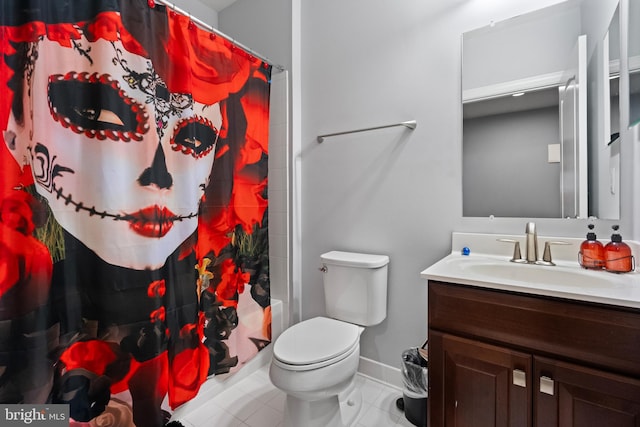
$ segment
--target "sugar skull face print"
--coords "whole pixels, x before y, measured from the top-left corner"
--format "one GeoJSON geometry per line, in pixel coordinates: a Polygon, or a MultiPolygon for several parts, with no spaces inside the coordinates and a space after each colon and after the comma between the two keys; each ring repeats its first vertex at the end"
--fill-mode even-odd
{"type": "Polygon", "coordinates": [[[163,265],[167,257],[197,229],[199,203],[213,167],[215,146],[222,121],[220,105],[201,105],[186,94],[171,93],[148,59],[129,52],[118,42],[74,40],[69,48],[45,38],[29,46],[25,71],[23,117],[11,117],[4,139],[17,161],[30,163],[38,193],[47,199],[56,218],[63,228],[109,263],[136,269],[157,268],[163,265]]]}

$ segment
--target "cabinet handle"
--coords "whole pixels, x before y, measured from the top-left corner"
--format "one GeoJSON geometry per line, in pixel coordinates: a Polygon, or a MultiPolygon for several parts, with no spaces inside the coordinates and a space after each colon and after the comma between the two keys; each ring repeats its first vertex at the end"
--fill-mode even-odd
{"type": "Polygon", "coordinates": [[[523,370],[515,369],[513,371],[513,384],[520,387],[526,388],[526,374],[523,370]]]}
{"type": "Polygon", "coordinates": [[[550,378],[546,376],[541,376],[540,379],[540,392],[543,393],[553,396],[554,394],[554,381],[550,378]]]}

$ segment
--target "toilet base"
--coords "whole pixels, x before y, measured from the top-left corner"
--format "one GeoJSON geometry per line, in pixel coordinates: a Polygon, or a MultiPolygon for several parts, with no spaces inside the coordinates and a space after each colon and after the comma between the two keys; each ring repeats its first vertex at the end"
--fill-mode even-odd
{"type": "Polygon", "coordinates": [[[327,398],[313,401],[303,400],[291,395],[287,395],[285,404],[284,413],[283,427],[298,427],[302,426],[309,427],[350,427],[355,421],[359,413],[362,406],[362,397],[361,390],[357,388],[353,380],[350,385],[343,392],[338,395],[327,396],[327,398]]]}

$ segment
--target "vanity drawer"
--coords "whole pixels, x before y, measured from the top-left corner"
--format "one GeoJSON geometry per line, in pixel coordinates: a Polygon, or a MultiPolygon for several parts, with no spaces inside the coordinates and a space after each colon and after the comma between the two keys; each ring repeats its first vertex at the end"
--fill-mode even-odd
{"type": "Polygon", "coordinates": [[[532,296],[470,286],[429,281],[428,304],[429,329],[436,330],[525,350],[542,355],[559,357],[640,378],[640,310],[543,297],[532,296]]]}

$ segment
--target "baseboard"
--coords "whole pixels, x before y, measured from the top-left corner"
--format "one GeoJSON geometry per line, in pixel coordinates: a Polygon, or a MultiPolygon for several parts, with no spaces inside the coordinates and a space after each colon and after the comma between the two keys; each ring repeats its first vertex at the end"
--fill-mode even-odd
{"type": "Polygon", "coordinates": [[[358,373],[372,379],[385,384],[386,385],[400,389],[403,389],[402,374],[400,369],[399,369],[361,356],[359,362],[358,373]]]}

